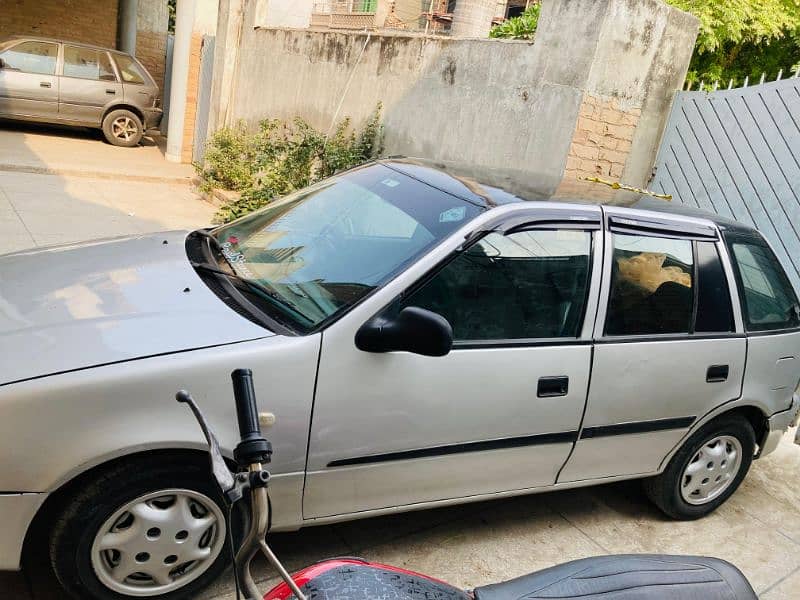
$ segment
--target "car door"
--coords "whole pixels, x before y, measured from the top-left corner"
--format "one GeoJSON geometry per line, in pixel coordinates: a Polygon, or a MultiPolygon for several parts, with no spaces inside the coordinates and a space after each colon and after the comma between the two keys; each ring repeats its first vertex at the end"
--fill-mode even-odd
{"type": "Polygon", "coordinates": [[[60,78],[59,115],[62,120],[91,125],[99,125],[107,104],[116,99],[122,99],[122,86],[118,79],[107,51],[75,45],[64,44],[62,72],[60,78]]]}
{"type": "Polygon", "coordinates": [[[591,360],[591,329],[599,286],[592,272],[600,266],[600,208],[514,211],[482,237],[446,255],[431,254],[393,284],[324,332],[310,440],[303,517],[308,519],[552,485],[572,449],[585,404],[591,360]],[[454,345],[448,356],[434,358],[402,352],[366,353],[354,347],[355,331],[375,314],[389,314],[414,305],[447,317],[454,331],[454,345]]]}
{"type": "Polygon", "coordinates": [[[642,475],[656,472],[667,454],[677,445],[695,421],[721,405],[740,396],[746,355],[746,344],[741,321],[731,302],[732,274],[716,227],[707,222],[675,219],[607,208],[606,252],[602,298],[595,333],[595,345],[592,379],[581,433],[574,452],[558,479],[560,483],[616,476],[642,475]]]}
{"type": "Polygon", "coordinates": [[[0,114],[17,117],[27,117],[39,119],[56,119],[58,115],[58,79],[56,75],[59,47],[59,43],[35,40],[23,40],[1,51],[0,58],[3,62],[3,68],[0,68],[0,114]]]}

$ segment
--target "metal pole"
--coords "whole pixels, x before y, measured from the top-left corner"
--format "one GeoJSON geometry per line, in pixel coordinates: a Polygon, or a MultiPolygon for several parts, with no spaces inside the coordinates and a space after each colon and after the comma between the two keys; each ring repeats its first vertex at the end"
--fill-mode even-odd
{"type": "Polygon", "coordinates": [[[135,55],[136,48],[137,28],[137,18],[138,0],[120,0],[118,17],[119,35],[118,46],[120,50],[135,55]]]}
{"type": "Polygon", "coordinates": [[[183,139],[186,107],[188,75],[192,33],[194,21],[195,0],[178,0],[176,10],[175,39],[173,50],[172,74],[170,100],[170,108],[166,154],[167,160],[174,162],[181,162],[182,158],[183,139]]]}

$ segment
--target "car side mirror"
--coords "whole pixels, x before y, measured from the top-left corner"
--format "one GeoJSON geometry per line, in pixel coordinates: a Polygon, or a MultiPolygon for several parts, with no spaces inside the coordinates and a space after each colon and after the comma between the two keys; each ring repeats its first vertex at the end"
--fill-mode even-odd
{"type": "Polygon", "coordinates": [[[365,323],[357,332],[355,338],[356,347],[364,352],[381,353],[395,351],[405,351],[426,356],[445,356],[450,352],[453,342],[452,327],[444,317],[428,310],[418,307],[411,306],[403,309],[394,317],[378,316],[365,323]]]}
{"type": "Polygon", "coordinates": [[[5,59],[0,58],[0,69],[4,69],[6,66],[6,62],[3,60],[5,59]]]}

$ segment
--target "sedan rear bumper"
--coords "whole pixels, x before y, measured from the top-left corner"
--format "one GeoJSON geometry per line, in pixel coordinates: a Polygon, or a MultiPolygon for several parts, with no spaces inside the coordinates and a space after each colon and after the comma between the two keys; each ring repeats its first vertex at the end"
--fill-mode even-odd
{"type": "Polygon", "coordinates": [[[768,420],[768,426],[769,430],[758,457],[762,457],[774,452],[783,436],[790,427],[796,424],[800,408],[800,397],[796,393],[792,399],[792,403],[789,409],[780,412],[773,415],[768,420]]]}
{"type": "Polygon", "coordinates": [[[0,493],[0,515],[2,515],[2,527],[0,527],[0,570],[19,570],[23,545],[27,531],[37,512],[47,497],[47,493],[0,493]]]}

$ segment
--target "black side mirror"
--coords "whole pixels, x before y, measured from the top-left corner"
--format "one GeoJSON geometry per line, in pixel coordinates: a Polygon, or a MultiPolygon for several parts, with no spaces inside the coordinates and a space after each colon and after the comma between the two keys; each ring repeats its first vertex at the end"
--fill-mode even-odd
{"type": "Polygon", "coordinates": [[[446,356],[452,348],[453,338],[452,328],[447,320],[440,315],[422,308],[410,306],[403,309],[394,317],[377,316],[366,323],[356,332],[355,343],[357,348],[366,352],[380,353],[394,351],[405,351],[426,356],[446,356]]]}
{"type": "Polygon", "coordinates": [[[1,57],[0,59],[0,69],[4,69],[6,67],[6,63],[1,57]]]}

